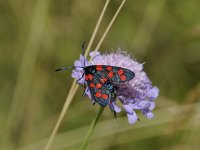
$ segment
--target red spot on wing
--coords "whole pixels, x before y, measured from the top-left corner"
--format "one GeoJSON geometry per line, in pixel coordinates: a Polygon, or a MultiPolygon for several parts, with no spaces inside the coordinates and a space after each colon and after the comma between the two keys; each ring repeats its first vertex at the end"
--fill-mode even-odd
{"type": "Polygon", "coordinates": [[[105,83],[107,80],[107,78],[102,78],[100,79],[102,83],[105,83]]]}
{"type": "Polygon", "coordinates": [[[108,95],[107,94],[103,94],[100,96],[104,99],[108,99],[108,95]]]}
{"type": "Polygon", "coordinates": [[[101,71],[103,69],[101,65],[97,65],[96,68],[97,71],[101,71]]]}
{"type": "Polygon", "coordinates": [[[99,92],[98,92],[94,95],[98,98],[102,97],[101,96],[101,93],[99,92]]]}
{"type": "Polygon", "coordinates": [[[99,83],[97,83],[96,86],[97,89],[101,88],[103,86],[99,83]]]}
{"type": "Polygon", "coordinates": [[[111,71],[112,69],[112,67],[111,66],[107,66],[106,69],[106,70],[111,71]]]}
{"type": "Polygon", "coordinates": [[[126,80],[126,76],[125,75],[121,75],[120,78],[123,82],[124,81],[126,80]]]}
{"type": "Polygon", "coordinates": [[[106,82],[107,80],[107,78],[103,78],[103,81],[106,82]]]}
{"type": "Polygon", "coordinates": [[[121,69],[118,70],[118,75],[120,75],[124,74],[124,71],[121,69]]]}
{"type": "Polygon", "coordinates": [[[93,79],[93,75],[89,74],[87,75],[88,77],[88,79],[92,80],[93,79]]]}
{"type": "Polygon", "coordinates": [[[111,71],[108,73],[108,77],[111,78],[113,77],[113,71],[111,71]]]}
{"type": "Polygon", "coordinates": [[[87,81],[89,79],[87,74],[86,76],[85,74],[85,80],[87,81]]]}
{"type": "Polygon", "coordinates": [[[95,87],[94,83],[91,83],[89,84],[90,88],[94,88],[95,87]]]}

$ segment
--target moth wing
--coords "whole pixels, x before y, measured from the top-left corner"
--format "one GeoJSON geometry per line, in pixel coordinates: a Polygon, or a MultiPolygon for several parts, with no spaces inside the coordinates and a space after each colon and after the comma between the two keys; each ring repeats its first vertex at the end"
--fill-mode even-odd
{"type": "Polygon", "coordinates": [[[90,90],[93,100],[95,101],[103,107],[107,106],[109,103],[111,99],[111,93],[108,91],[103,89],[103,86],[102,89],[94,89],[96,88],[90,89],[90,90]],[[98,98],[98,92],[100,96],[98,98]]]}
{"type": "Polygon", "coordinates": [[[109,88],[110,87],[108,83],[109,82],[103,83],[101,82],[102,76],[98,73],[100,72],[97,72],[93,74],[93,76],[92,80],[86,80],[88,86],[93,100],[98,103],[103,107],[104,107],[108,105],[111,99],[111,92],[109,88]],[[98,83],[101,86],[97,87],[98,83]]]}
{"type": "Polygon", "coordinates": [[[102,66],[103,68],[104,69],[100,71],[101,76],[105,77],[106,78],[112,82],[113,83],[120,84],[118,83],[123,83],[129,81],[135,77],[135,73],[128,69],[120,67],[114,66],[107,66],[106,65],[102,66]]]}
{"type": "Polygon", "coordinates": [[[117,82],[118,83],[123,83],[131,80],[135,77],[135,73],[128,69],[114,66],[113,68],[114,76],[115,77],[118,79],[117,82]],[[120,74],[120,71],[124,73],[120,74]]]}

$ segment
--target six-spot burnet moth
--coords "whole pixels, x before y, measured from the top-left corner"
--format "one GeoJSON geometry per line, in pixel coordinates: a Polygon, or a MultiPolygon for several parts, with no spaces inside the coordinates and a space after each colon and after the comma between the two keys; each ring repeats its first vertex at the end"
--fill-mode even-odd
{"type": "MultiPolygon", "coordinates": [[[[88,88],[89,88],[92,98],[92,99],[103,107],[107,106],[108,104],[111,108],[112,106],[109,104],[116,99],[116,89],[119,84],[129,81],[134,78],[135,74],[135,73],[128,69],[120,67],[115,66],[103,65],[95,65],[85,66],[85,61],[84,63],[84,67],[76,66],[75,66],[64,68],[57,69],[56,71],[65,70],[72,68],[83,68],[84,72],[82,76],[79,80],[83,78],[84,77],[88,88]]],[[[83,55],[84,53],[84,43],[82,47],[83,55]]],[[[84,87],[86,87],[85,82],[84,83],[84,87]]],[[[111,110],[113,110],[112,107],[111,110]]]]}

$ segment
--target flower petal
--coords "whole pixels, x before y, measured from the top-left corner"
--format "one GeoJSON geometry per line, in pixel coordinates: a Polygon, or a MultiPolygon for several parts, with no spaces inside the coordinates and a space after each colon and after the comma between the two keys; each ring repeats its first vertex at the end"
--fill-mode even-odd
{"type": "Polygon", "coordinates": [[[155,107],[155,102],[150,102],[149,110],[153,110],[155,107]]]}
{"type": "Polygon", "coordinates": [[[155,102],[147,100],[142,100],[138,103],[136,104],[143,109],[147,109],[151,110],[154,109],[155,105],[155,102]]]}
{"type": "Polygon", "coordinates": [[[135,104],[128,104],[130,105],[132,109],[143,109],[141,107],[135,104]]]}
{"type": "Polygon", "coordinates": [[[114,103],[112,103],[114,107],[114,111],[118,113],[121,112],[121,108],[119,107],[114,103]]]}
{"type": "Polygon", "coordinates": [[[71,76],[76,79],[79,79],[81,76],[81,72],[74,70],[73,69],[71,76]]]}
{"type": "Polygon", "coordinates": [[[85,81],[84,76],[82,79],[83,72],[81,71],[73,70],[71,76],[77,80],[78,80],[77,83],[78,83],[82,85],[83,85],[85,81]],[[80,80],[79,81],[79,79],[80,79],[80,80]]]}
{"type": "Polygon", "coordinates": [[[93,61],[95,59],[99,59],[101,56],[99,51],[95,51],[97,52],[93,51],[89,53],[89,55],[92,59],[93,57],[93,61]]]}
{"type": "Polygon", "coordinates": [[[83,70],[83,68],[77,68],[80,67],[84,67],[89,65],[90,64],[86,58],[82,55],[81,54],[79,60],[77,60],[74,62],[74,66],[79,66],[75,69],[78,70],[83,70]]]}
{"type": "Polygon", "coordinates": [[[92,97],[90,91],[88,87],[86,87],[85,92],[85,93],[93,102],[92,97]]]}
{"type": "Polygon", "coordinates": [[[153,113],[149,111],[149,113],[148,111],[145,115],[148,119],[152,119],[154,116],[154,114],[153,113]]]}
{"type": "Polygon", "coordinates": [[[128,113],[132,114],[133,112],[133,108],[132,110],[131,106],[127,105],[123,105],[123,106],[127,113],[128,113]]]}
{"type": "Polygon", "coordinates": [[[138,119],[138,117],[136,113],[135,112],[134,110],[131,114],[129,113],[127,113],[128,121],[130,124],[134,124],[138,119]]]}
{"type": "Polygon", "coordinates": [[[154,99],[157,98],[159,93],[159,89],[156,87],[151,88],[148,92],[147,95],[147,97],[149,97],[150,99],[154,99]]]}

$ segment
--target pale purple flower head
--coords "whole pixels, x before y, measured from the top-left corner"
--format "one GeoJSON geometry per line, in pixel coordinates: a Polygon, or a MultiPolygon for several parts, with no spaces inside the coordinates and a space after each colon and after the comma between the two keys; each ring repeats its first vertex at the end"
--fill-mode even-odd
{"type": "MultiPolygon", "coordinates": [[[[84,66],[85,62],[85,66],[94,65],[105,65],[116,66],[128,69],[135,73],[135,77],[131,80],[122,84],[118,84],[117,86],[116,93],[117,97],[123,105],[124,108],[127,113],[128,120],[130,124],[134,124],[138,119],[138,117],[136,113],[135,114],[135,110],[140,110],[146,117],[150,119],[154,116],[152,112],[151,111],[155,108],[155,104],[154,99],[158,97],[159,91],[158,87],[152,86],[151,82],[144,71],[143,70],[143,64],[141,64],[131,58],[130,55],[123,51],[119,50],[117,52],[113,53],[100,54],[100,52],[95,52],[97,53],[91,52],[89,57],[93,57],[93,59],[90,63],[81,55],[79,60],[75,61],[74,66],[84,66]]],[[[73,70],[72,75],[73,78],[77,79],[77,80],[81,78],[84,72],[82,68],[76,68],[76,70],[73,70]]],[[[120,107],[116,105],[116,101],[112,101],[110,105],[111,109],[118,113],[122,110],[120,107]]],[[[93,102],[89,89],[86,87],[85,93],[93,102]]],[[[84,84],[85,80],[83,77],[82,79],[77,82],[80,84],[84,84]]]]}

